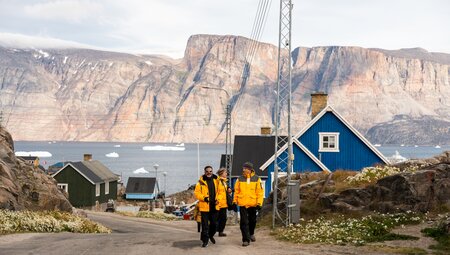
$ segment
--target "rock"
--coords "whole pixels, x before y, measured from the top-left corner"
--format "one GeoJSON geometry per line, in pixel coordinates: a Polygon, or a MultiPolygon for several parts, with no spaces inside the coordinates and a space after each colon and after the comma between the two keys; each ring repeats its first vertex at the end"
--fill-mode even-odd
{"type": "Polygon", "coordinates": [[[0,127],[0,209],[17,210],[51,210],[72,211],[72,206],[62,192],[57,188],[55,179],[27,164],[15,157],[13,149],[13,140],[7,131],[0,127]]]}
{"type": "MultiPolygon", "coordinates": [[[[450,205],[450,164],[445,162],[447,162],[448,152],[444,153],[435,157],[431,160],[427,159],[426,162],[434,162],[440,160],[437,164],[430,165],[425,162],[415,173],[406,172],[386,177],[378,180],[376,184],[360,189],[351,189],[345,190],[337,194],[326,194],[320,198],[321,203],[325,210],[329,210],[342,212],[359,210],[372,211],[374,210],[385,213],[392,212],[404,212],[410,210],[420,212],[426,212],[437,208],[443,205],[450,205]]],[[[402,165],[405,169],[410,162],[402,165]]]]}

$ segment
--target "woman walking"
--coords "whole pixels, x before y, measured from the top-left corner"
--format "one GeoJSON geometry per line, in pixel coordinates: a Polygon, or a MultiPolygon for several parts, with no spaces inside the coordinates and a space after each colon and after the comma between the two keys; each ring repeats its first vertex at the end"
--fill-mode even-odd
{"type": "Polygon", "coordinates": [[[219,237],[222,237],[227,236],[224,232],[227,220],[227,215],[228,201],[227,196],[230,196],[228,192],[227,179],[227,170],[224,168],[220,168],[217,173],[217,175],[219,178],[219,182],[218,189],[220,192],[220,194],[227,194],[220,197],[219,202],[218,222],[218,226],[217,230],[219,233],[219,237]]]}

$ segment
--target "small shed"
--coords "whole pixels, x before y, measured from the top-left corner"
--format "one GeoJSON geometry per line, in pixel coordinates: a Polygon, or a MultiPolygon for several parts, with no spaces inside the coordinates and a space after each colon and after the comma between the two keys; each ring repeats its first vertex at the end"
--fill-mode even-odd
{"type": "Polygon", "coordinates": [[[36,167],[38,167],[40,165],[40,161],[39,157],[35,156],[19,156],[18,158],[22,159],[27,163],[36,167]]]}
{"type": "Polygon", "coordinates": [[[129,177],[126,187],[125,195],[126,199],[139,200],[151,200],[157,198],[159,191],[159,187],[155,177],[129,177]]]}

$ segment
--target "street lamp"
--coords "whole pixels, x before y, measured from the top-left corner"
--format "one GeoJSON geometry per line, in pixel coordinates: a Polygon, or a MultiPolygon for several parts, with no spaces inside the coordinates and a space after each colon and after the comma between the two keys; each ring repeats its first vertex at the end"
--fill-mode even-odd
{"type": "Polygon", "coordinates": [[[158,191],[159,189],[158,174],[157,176],[158,172],[159,165],[158,164],[154,164],[153,166],[155,170],[156,176],[155,175],[156,182],[158,186],[158,191]]]}
{"type": "Polygon", "coordinates": [[[229,172],[229,185],[231,188],[231,170],[230,172],[231,164],[231,107],[230,100],[231,98],[229,92],[223,88],[206,86],[202,86],[202,88],[207,89],[211,89],[224,91],[227,95],[228,99],[226,109],[226,137],[225,146],[226,144],[225,151],[225,169],[226,167],[228,174],[229,172]]]}
{"type": "Polygon", "coordinates": [[[162,173],[164,177],[164,198],[166,195],[166,180],[167,172],[164,172],[162,173]]]}

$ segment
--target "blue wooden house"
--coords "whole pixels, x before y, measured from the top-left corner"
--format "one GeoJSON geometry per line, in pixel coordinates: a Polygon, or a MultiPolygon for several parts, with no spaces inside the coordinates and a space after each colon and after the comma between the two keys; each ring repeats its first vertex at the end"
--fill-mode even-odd
{"type": "MultiPolygon", "coordinates": [[[[294,157],[293,168],[293,172],[321,172],[319,171],[332,172],[338,170],[353,170],[358,171],[365,167],[372,166],[378,164],[390,164],[384,155],[380,152],[360,133],[353,127],[331,106],[325,106],[293,139],[293,151],[294,157]]],[[[260,166],[260,170],[267,173],[267,177],[265,189],[266,197],[272,189],[272,184],[274,168],[274,155],[260,166]]],[[[287,153],[287,143],[279,150],[278,154],[287,153]]],[[[280,169],[286,169],[286,166],[281,165],[280,169]]],[[[286,175],[286,173],[281,172],[280,176],[286,175]]]]}
{"type": "MultiPolygon", "coordinates": [[[[323,93],[312,94],[311,103],[311,110],[313,118],[293,139],[293,152],[294,156],[293,167],[293,172],[332,172],[340,169],[358,171],[365,167],[372,166],[378,164],[389,164],[388,160],[360,133],[353,127],[332,107],[327,105],[327,95],[323,93]]],[[[272,185],[274,165],[274,159],[275,137],[268,135],[263,135],[259,136],[235,136],[233,152],[233,160],[231,176],[233,185],[237,177],[241,175],[242,167],[242,163],[248,161],[252,162],[255,167],[255,171],[261,178],[265,191],[265,197],[268,197],[272,189],[272,185]]],[[[287,153],[287,143],[279,150],[278,155],[287,153]]],[[[287,174],[284,172],[280,172],[279,177],[287,174]]],[[[280,169],[286,169],[286,166],[281,165],[280,169]]]]}

